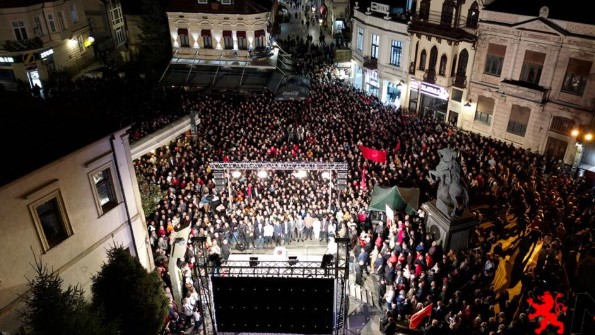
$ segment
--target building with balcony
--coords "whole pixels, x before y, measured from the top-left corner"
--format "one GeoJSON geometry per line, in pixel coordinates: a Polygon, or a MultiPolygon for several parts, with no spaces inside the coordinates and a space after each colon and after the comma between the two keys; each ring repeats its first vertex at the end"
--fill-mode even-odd
{"type": "Polygon", "coordinates": [[[94,61],[94,53],[91,47],[93,40],[90,36],[90,27],[86,17],[83,5],[83,0],[59,1],[26,0],[0,0],[0,83],[8,89],[16,88],[18,81],[22,81],[32,88],[37,85],[43,90],[44,82],[55,71],[65,71],[75,74],[94,61]]]}
{"type": "Polygon", "coordinates": [[[224,87],[228,89],[238,89],[250,76],[246,76],[246,69],[267,71],[276,69],[278,49],[274,48],[270,39],[273,5],[270,0],[222,0],[218,1],[204,0],[171,0],[166,10],[169,24],[173,57],[164,77],[165,83],[175,85],[182,85],[215,88],[224,75],[233,79],[235,87],[224,87]]]}
{"type": "Polygon", "coordinates": [[[405,105],[406,99],[405,90],[408,79],[409,52],[411,45],[411,38],[407,31],[407,13],[410,9],[405,1],[399,6],[391,6],[380,3],[363,4],[365,8],[359,7],[360,3],[354,8],[352,40],[353,86],[379,98],[384,104],[391,104],[397,107],[405,105]]]}
{"type": "Polygon", "coordinates": [[[416,0],[414,13],[411,15],[408,30],[411,37],[411,58],[408,67],[410,76],[407,95],[408,109],[423,115],[429,115],[459,125],[459,116],[462,112],[467,97],[468,83],[475,55],[476,36],[480,6],[477,1],[431,0],[416,0]]]}
{"type": "MultiPolygon", "coordinates": [[[[127,61],[130,59],[129,50],[129,35],[123,11],[123,5],[121,0],[83,0],[85,13],[90,27],[90,34],[94,40],[94,50],[100,60],[102,58],[107,58],[107,54],[115,52],[119,52],[119,58],[123,61],[127,61]]],[[[134,5],[137,7],[143,7],[137,1],[134,5]]]]}
{"type": "Polygon", "coordinates": [[[101,266],[107,259],[106,250],[115,245],[121,245],[135,255],[148,270],[152,270],[154,265],[128,140],[127,128],[121,129],[119,123],[105,122],[105,118],[92,120],[84,113],[72,114],[65,120],[44,111],[35,116],[35,122],[31,122],[31,115],[0,117],[2,128],[1,140],[11,143],[8,139],[18,133],[23,137],[17,146],[14,142],[3,153],[10,164],[6,164],[0,177],[0,228],[5,232],[0,238],[2,246],[3,265],[0,269],[0,333],[20,334],[19,311],[25,308],[19,296],[27,292],[27,278],[34,278],[34,257],[38,258],[51,269],[58,272],[66,285],[79,285],[90,295],[91,277],[99,271],[101,266]],[[73,122],[79,126],[73,128],[73,122]]]}
{"type": "Polygon", "coordinates": [[[523,2],[507,0],[495,0],[481,11],[479,18],[479,38],[476,44],[476,56],[469,85],[468,100],[470,107],[463,110],[461,128],[500,139],[518,146],[554,157],[568,164],[578,164],[581,158],[584,140],[579,136],[574,138],[571,130],[578,128],[584,131],[593,127],[595,92],[593,79],[595,72],[593,65],[595,58],[595,24],[591,15],[561,1],[551,1],[544,7],[538,2],[523,2]]]}

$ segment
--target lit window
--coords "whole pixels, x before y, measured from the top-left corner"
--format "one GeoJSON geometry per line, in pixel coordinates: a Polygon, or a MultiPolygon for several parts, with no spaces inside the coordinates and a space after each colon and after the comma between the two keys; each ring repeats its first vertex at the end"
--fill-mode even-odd
{"type": "Polygon", "coordinates": [[[73,234],[69,223],[61,195],[59,190],[57,190],[28,206],[32,214],[42,246],[44,252],[56,246],[73,234]]]}
{"type": "Polygon", "coordinates": [[[540,79],[546,54],[532,51],[525,51],[525,56],[519,80],[535,84],[539,84],[540,79]]]}
{"type": "Polygon", "coordinates": [[[395,66],[400,67],[401,60],[402,46],[402,42],[397,40],[392,40],[391,45],[391,49],[390,64],[395,66]]]}
{"type": "Polygon", "coordinates": [[[47,17],[48,22],[50,29],[51,32],[54,33],[56,32],[56,26],[54,18],[52,14],[48,14],[47,17]]]}
{"type": "Polygon", "coordinates": [[[92,182],[94,186],[95,195],[102,214],[104,214],[113,208],[117,206],[118,202],[117,200],[114,186],[110,168],[105,168],[97,172],[92,175],[92,182]]]}
{"type": "Polygon", "coordinates": [[[379,35],[372,34],[371,39],[372,39],[371,48],[371,58],[374,59],[378,59],[379,51],[379,35]]]}
{"type": "Polygon", "coordinates": [[[363,51],[363,42],[364,32],[363,28],[358,27],[357,45],[357,49],[360,51],[363,51]]]}
{"type": "Polygon", "coordinates": [[[564,92],[578,95],[582,96],[584,92],[592,66],[592,62],[578,59],[570,58],[569,62],[564,79],[563,85],[561,90],[564,92]]]}

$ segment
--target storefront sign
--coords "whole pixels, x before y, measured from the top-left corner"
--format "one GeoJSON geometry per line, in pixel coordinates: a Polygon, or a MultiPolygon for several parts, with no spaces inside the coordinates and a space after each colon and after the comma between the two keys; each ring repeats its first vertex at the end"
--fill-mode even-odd
{"type": "Polygon", "coordinates": [[[32,52],[28,52],[28,53],[23,54],[22,59],[23,64],[26,66],[35,65],[35,57],[33,53],[32,52]]]}
{"type": "Polygon", "coordinates": [[[12,57],[0,57],[0,63],[14,63],[14,58],[12,57]]]}
{"type": "Polygon", "coordinates": [[[446,100],[449,98],[448,92],[445,88],[438,86],[425,83],[421,83],[421,92],[428,95],[436,97],[441,99],[446,100]]]}
{"type": "Polygon", "coordinates": [[[371,2],[371,11],[380,13],[384,14],[388,14],[390,10],[390,6],[389,5],[373,2],[371,2]]]}
{"type": "Polygon", "coordinates": [[[42,59],[47,57],[53,54],[54,53],[53,49],[48,49],[48,50],[41,52],[40,56],[42,59]]]}
{"type": "Polygon", "coordinates": [[[378,72],[374,70],[371,70],[367,71],[369,82],[373,82],[377,84],[378,82],[378,72]]]}

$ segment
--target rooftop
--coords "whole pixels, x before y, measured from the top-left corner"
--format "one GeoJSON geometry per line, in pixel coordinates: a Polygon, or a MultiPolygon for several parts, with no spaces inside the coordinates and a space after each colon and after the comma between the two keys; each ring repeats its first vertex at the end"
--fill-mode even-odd
{"type": "Polygon", "coordinates": [[[48,102],[44,100],[36,100],[10,92],[0,92],[0,98],[4,112],[0,114],[0,140],[4,145],[2,152],[5,163],[0,174],[0,187],[8,184],[54,161],[88,145],[126,126],[102,113],[95,113],[90,109],[85,109],[81,107],[60,105],[54,102],[48,102]]]}
{"type": "Polygon", "coordinates": [[[166,8],[166,12],[206,13],[235,14],[255,14],[265,12],[270,12],[272,8],[272,0],[236,0],[231,4],[220,4],[217,10],[212,9],[210,2],[210,0],[205,4],[199,4],[197,0],[192,1],[184,0],[170,0],[166,8]]]}
{"type": "Polygon", "coordinates": [[[485,6],[485,10],[537,17],[539,16],[540,10],[543,6],[547,6],[549,10],[548,18],[557,20],[593,24],[594,22],[592,13],[584,8],[585,3],[578,0],[524,0],[520,1],[516,0],[494,0],[493,2],[485,6]]]}

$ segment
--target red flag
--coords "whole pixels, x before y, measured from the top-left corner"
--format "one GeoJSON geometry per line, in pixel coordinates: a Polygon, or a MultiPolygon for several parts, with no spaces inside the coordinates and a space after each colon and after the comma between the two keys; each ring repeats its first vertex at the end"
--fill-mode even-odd
{"type": "Polygon", "coordinates": [[[421,310],[411,316],[409,326],[410,329],[417,329],[422,322],[426,316],[430,316],[432,313],[432,304],[429,304],[421,310]]]}
{"type": "Polygon", "coordinates": [[[362,145],[360,145],[360,149],[362,152],[364,158],[373,161],[377,162],[382,163],[386,162],[386,158],[387,154],[386,151],[378,150],[366,147],[362,145]]]}

